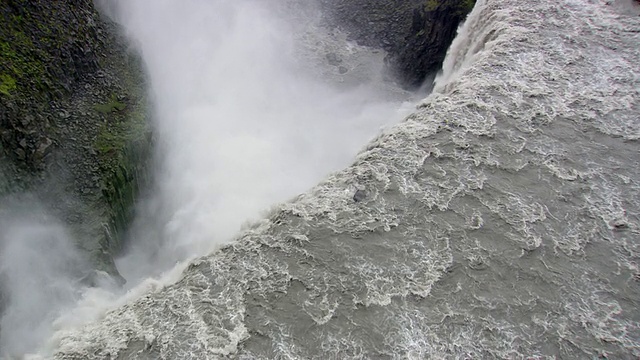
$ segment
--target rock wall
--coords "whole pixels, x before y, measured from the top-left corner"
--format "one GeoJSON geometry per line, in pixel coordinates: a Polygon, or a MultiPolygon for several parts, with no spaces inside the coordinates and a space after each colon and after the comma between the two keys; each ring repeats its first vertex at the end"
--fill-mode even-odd
{"type": "Polygon", "coordinates": [[[424,82],[428,75],[439,70],[449,45],[455,36],[457,27],[474,6],[476,0],[398,0],[394,1],[382,0],[320,0],[328,24],[339,27],[349,34],[351,39],[362,45],[385,49],[388,53],[387,60],[389,69],[396,80],[403,86],[410,89],[418,88],[424,82]]]}
{"type": "Polygon", "coordinates": [[[15,197],[27,192],[55,215],[70,224],[80,247],[86,250],[98,269],[116,274],[111,257],[120,247],[119,236],[131,216],[132,205],[140,182],[146,178],[145,165],[150,146],[144,76],[139,58],[129,50],[115,25],[99,15],[91,0],[67,2],[4,0],[0,4],[0,85],[0,197],[15,197]]]}

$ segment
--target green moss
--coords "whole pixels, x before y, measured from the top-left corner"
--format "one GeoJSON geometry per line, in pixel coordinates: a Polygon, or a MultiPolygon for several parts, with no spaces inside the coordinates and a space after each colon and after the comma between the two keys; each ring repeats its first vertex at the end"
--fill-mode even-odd
{"type": "Polygon", "coordinates": [[[110,209],[110,227],[116,239],[115,244],[121,243],[119,237],[127,226],[132,217],[133,205],[140,186],[146,182],[146,168],[150,151],[150,130],[148,126],[148,110],[146,102],[143,96],[134,94],[142,89],[131,88],[133,98],[128,106],[116,101],[114,96],[107,104],[95,109],[104,115],[106,121],[101,127],[94,143],[94,147],[99,157],[102,195],[110,209]]]}
{"type": "Polygon", "coordinates": [[[112,96],[110,100],[106,103],[102,104],[98,104],[94,106],[94,109],[100,113],[105,114],[117,111],[121,111],[125,109],[126,108],[126,104],[119,102],[115,96],[112,96]]]}
{"type": "Polygon", "coordinates": [[[16,89],[16,83],[14,78],[9,75],[5,74],[0,74],[0,93],[8,96],[10,93],[16,89]]]}
{"type": "Polygon", "coordinates": [[[44,64],[39,59],[43,57],[31,41],[24,33],[17,31],[12,31],[10,42],[0,41],[0,56],[3,60],[3,73],[13,79],[14,89],[19,91],[30,92],[34,89],[39,90],[45,90],[48,88],[43,85],[51,82],[48,79],[44,64]]]}
{"type": "Polygon", "coordinates": [[[476,0],[463,0],[462,3],[462,9],[466,11],[466,12],[470,12],[473,8],[475,5],[476,0]]]}
{"type": "MultiPolygon", "coordinates": [[[[116,119],[116,121],[103,124],[95,142],[95,148],[100,156],[116,156],[123,153],[129,143],[139,140],[148,132],[146,118],[146,111],[145,107],[139,104],[133,110],[126,113],[126,121],[121,121],[124,119],[116,119]]],[[[102,109],[107,111],[98,111],[102,113],[107,113],[116,109],[121,111],[125,109],[126,105],[121,103],[116,103],[123,106],[118,106],[111,103],[103,105],[102,109]]],[[[106,158],[107,162],[112,159],[106,158]]]]}
{"type": "Polygon", "coordinates": [[[464,16],[468,14],[472,10],[475,5],[476,0],[462,0],[458,3],[456,11],[459,15],[464,16]]]}
{"type": "Polygon", "coordinates": [[[425,10],[427,11],[431,11],[435,10],[438,6],[439,5],[439,1],[437,0],[428,0],[425,5],[425,10]]]}

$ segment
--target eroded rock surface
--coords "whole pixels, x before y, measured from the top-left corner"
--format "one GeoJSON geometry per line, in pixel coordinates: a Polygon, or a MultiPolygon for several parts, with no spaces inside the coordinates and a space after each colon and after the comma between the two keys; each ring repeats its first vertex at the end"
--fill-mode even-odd
{"type": "Polygon", "coordinates": [[[393,77],[403,86],[412,89],[420,86],[427,76],[438,71],[459,25],[473,7],[475,0],[397,0],[393,1],[383,0],[320,0],[321,7],[325,14],[327,23],[337,26],[347,33],[351,39],[362,45],[383,49],[388,52],[387,63],[393,77]]]}
{"type": "Polygon", "coordinates": [[[0,196],[15,198],[19,194],[30,193],[29,197],[49,209],[51,214],[70,224],[79,246],[85,249],[98,269],[116,274],[111,258],[120,246],[118,237],[131,215],[131,208],[139,183],[145,176],[144,163],[149,151],[145,82],[139,58],[131,52],[114,24],[99,15],[92,1],[63,2],[4,0],[0,5],[0,92],[0,196]]]}

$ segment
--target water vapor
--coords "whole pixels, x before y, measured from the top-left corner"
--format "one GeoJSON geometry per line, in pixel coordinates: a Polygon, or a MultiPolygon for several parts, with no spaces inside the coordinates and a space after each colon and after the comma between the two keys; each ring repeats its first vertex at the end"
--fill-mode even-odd
{"type": "Polygon", "coordinates": [[[136,218],[126,237],[125,250],[115,262],[128,284],[121,291],[106,287],[84,287],[76,274],[86,272],[86,266],[63,225],[47,217],[43,211],[31,208],[0,219],[0,233],[4,294],[9,294],[1,321],[0,345],[5,352],[19,355],[35,351],[46,357],[54,351],[65,334],[99,318],[108,309],[134,300],[146,292],[155,290],[177,279],[189,260],[206,254],[231,241],[245,223],[257,218],[271,206],[303,192],[332,172],[347,166],[366,142],[384,127],[401,119],[413,107],[405,101],[408,94],[385,82],[382,73],[384,54],[349,43],[343,34],[318,27],[318,15],[311,6],[302,8],[288,1],[169,0],[105,1],[96,2],[104,13],[121,24],[135,49],[142,55],[151,84],[149,94],[153,108],[153,129],[155,138],[154,183],[139,202],[136,218]],[[340,63],[340,69],[328,62],[327,58],[340,63]],[[39,345],[45,337],[49,339],[43,348],[39,345]]]}
{"type": "Polygon", "coordinates": [[[118,263],[126,277],[144,277],[152,269],[165,269],[177,261],[196,255],[203,255],[231,239],[245,221],[256,217],[273,203],[283,201],[306,190],[331,172],[348,165],[361,147],[385,125],[400,119],[401,92],[390,92],[381,79],[382,57],[314,26],[317,15],[282,2],[275,11],[268,3],[256,1],[163,1],[110,2],[111,12],[125,28],[145,60],[152,85],[151,93],[155,104],[155,130],[158,138],[156,184],[152,195],[140,208],[140,216],[131,234],[129,255],[118,263]],[[324,69],[328,53],[339,57],[348,74],[330,79],[324,69]],[[140,259],[146,259],[146,268],[141,268],[140,259]]]}
{"type": "Polygon", "coordinates": [[[0,300],[0,358],[23,354],[36,348],[51,332],[51,322],[78,298],[82,283],[82,277],[88,273],[88,264],[75,246],[72,237],[63,224],[51,216],[37,203],[23,198],[19,199],[3,198],[0,210],[0,292],[3,296],[0,300]]]}

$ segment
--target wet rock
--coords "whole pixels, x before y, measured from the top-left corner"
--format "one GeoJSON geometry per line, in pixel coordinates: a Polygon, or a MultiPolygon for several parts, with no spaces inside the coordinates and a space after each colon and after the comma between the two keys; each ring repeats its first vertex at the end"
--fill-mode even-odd
{"type": "MultiPolygon", "coordinates": [[[[2,47],[0,66],[0,84],[9,83],[0,89],[0,148],[3,154],[0,165],[2,176],[10,180],[10,186],[0,185],[0,196],[19,191],[45,189],[42,201],[56,210],[53,216],[66,220],[69,213],[80,207],[96,211],[82,211],[79,220],[69,225],[72,231],[85,234],[81,247],[90,252],[96,266],[111,274],[118,273],[110,257],[120,249],[120,233],[123,229],[138,186],[132,183],[138,179],[115,182],[120,170],[143,172],[144,155],[131,160],[127,148],[130,135],[124,133],[130,121],[145,121],[146,105],[141,61],[131,51],[121,31],[116,24],[99,15],[92,0],[65,2],[41,0],[25,1],[0,1],[0,43],[2,47]],[[104,116],[96,115],[95,105],[110,104],[121,111],[109,113],[109,119],[123,127],[105,129],[104,116]],[[110,227],[111,236],[107,239],[103,233],[105,225],[110,227]],[[68,198],[77,198],[79,202],[69,205],[68,198]],[[128,187],[125,192],[117,186],[128,187]]],[[[140,151],[149,151],[143,144],[140,151]]],[[[142,124],[135,129],[145,129],[142,124]]]]}
{"type": "Polygon", "coordinates": [[[27,126],[32,122],[33,118],[33,116],[31,115],[25,115],[21,120],[21,122],[22,126],[26,127],[27,126]]]}
{"type": "Polygon", "coordinates": [[[320,0],[328,26],[337,26],[347,33],[350,39],[361,45],[384,49],[388,54],[386,61],[390,72],[401,85],[407,88],[417,88],[423,83],[429,74],[438,71],[460,23],[472,9],[476,0],[441,0],[435,1],[413,0],[361,0],[357,1],[337,0],[320,0]]]}
{"type": "Polygon", "coordinates": [[[65,110],[61,110],[58,114],[60,118],[64,119],[68,119],[70,117],[70,113],[69,112],[65,110]]]}
{"type": "Polygon", "coordinates": [[[470,9],[462,9],[464,1],[441,1],[436,7],[431,9],[425,7],[413,9],[412,24],[408,36],[404,37],[403,45],[391,52],[388,59],[392,70],[402,84],[408,87],[419,87],[428,75],[439,70],[446,55],[446,51],[456,35],[457,28],[470,9]]]}
{"type": "Polygon", "coordinates": [[[14,152],[16,156],[19,160],[24,160],[26,159],[26,155],[25,151],[21,148],[17,148],[19,149],[15,149],[14,152]]]}
{"type": "Polygon", "coordinates": [[[329,64],[333,66],[337,66],[341,64],[342,63],[342,59],[339,58],[337,54],[333,53],[329,53],[325,56],[329,64]]]}
{"type": "Polygon", "coordinates": [[[627,221],[623,218],[619,218],[612,220],[609,224],[612,229],[617,230],[623,230],[628,228],[629,226],[627,221]]]}
{"type": "Polygon", "coordinates": [[[353,200],[356,202],[360,202],[364,200],[366,198],[367,194],[365,190],[359,189],[354,193],[353,200]]]}
{"type": "Polygon", "coordinates": [[[50,139],[48,138],[44,138],[40,140],[40,141],[34,155],[35,155],[37,159],[43,159],[47,153],[48,150],[53,143],[54,142],[50,139]]]}
{"type": "Polygon", "coordinates": [[[473,259],[469,261],[468,267],[474,270],[479,271],[485,270],[489,267],[488,266],[482,259],[473,259]]]}

